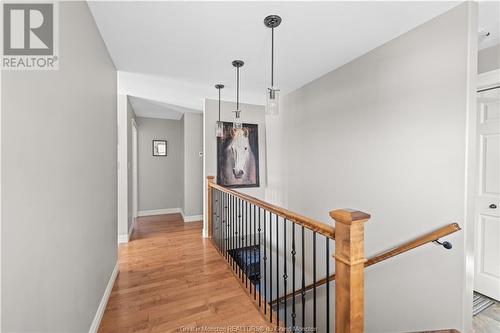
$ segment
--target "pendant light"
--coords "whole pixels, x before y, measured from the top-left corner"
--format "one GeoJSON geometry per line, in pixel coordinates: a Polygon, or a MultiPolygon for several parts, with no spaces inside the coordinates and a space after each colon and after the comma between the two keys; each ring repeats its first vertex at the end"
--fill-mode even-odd
{"type": "Polygon", "coordinates": [[[239,107],[239,70],[244,64],[245,63],[241,60],[233,60],[232,65],[236,68],[237,80],[236,101],[236,110],[232,112],[235,112],[235,119],[233,123],[233,128],[236,129],[242,129],[241,111],[239,107]]]}
{"type": "Polygon", "coordinates": [[[280,16],[276,15],[269,15],[264,19],[264,23],[266,27],[271,28],[272,43],[271,46],[271,86],[268,90],[266,94],[266,106],[265,110],[267,115],[277,115],[279,111],[279,90],[274,84],[274,28],[278,27],[282,20],[280,16]]]}
{"type": "Polygon", "coordinates": [[[224,136],[224,126],[222,121],[221,120],[221,91],[224,87],[224,85],[222,84],[216,84],[214,88],[218,89],[218,121],[216,121],[216,130],[215,128],[216,137],[221,138],[224,136]]]}

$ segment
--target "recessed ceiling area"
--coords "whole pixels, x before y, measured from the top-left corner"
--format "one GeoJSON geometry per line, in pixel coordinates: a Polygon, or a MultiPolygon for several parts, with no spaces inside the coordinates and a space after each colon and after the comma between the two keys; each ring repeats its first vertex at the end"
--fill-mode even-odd
{"type": "MultiPolygon", "coordinates": [[[[140,76],[142,80],[160,82],[159,88],[143,89],[144,95],[127,90],[127,94],[191,108],[201,110],[204,98],[217,98],[216,82],[226,85],[222,98],[228,100],[235,100],[235,71],[231,64],[234,59],[245,60],[245,65],[241,69],[240,101],[244,103],[264,104],[266,88],[270,85],[270,55],[271,31],[263,25],[263,18],[270,14],[278,14],[284,19],[275,32],[275,81],[283,94],[294,90],[416,27],[456,6],[459,2],[432,1],[410,2],[403,1],[377,2],[307,2],[235,2],[105,1],[90,1],[89,5],[117,69],[129,77],[140,76]],[[158,91],[156,96],[151,95],[150,90],[158,91]]],[[[498,33],[495,29],[495,15],[491,13],[499,3],[495,2],[480,10],[483,18],[489,22],[481,25],[486,29],[490,29],[491,36],[480,47],[486,47],[498,42],[498,33]]]]}
{"type": "Polygon", "coordinates": [[[137,117],[157,118],[162,119],[180,120],[185,112],[189,112],[200,113],[196,110],[190,109],[169,104],[159,102],[138,97],[128,96],[128,98],[137,117]]]}

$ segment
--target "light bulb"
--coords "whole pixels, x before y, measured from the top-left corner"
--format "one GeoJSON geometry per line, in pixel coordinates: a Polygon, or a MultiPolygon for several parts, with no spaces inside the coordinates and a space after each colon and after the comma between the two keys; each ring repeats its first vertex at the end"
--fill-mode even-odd
{"type": "Polygon", "coordinates": [[[216,123],[215,134],[216,132],[216,137],[221,138],[224,136],[224,127],[223,122],[219,121],[217,121],[216,123]]]}
{"type": "Polygon", "coordinates": [[[279,112],[279,91],[280,90],[275,87],[271,87],[273,88],[268,88],[268,90],[266,96],[266,110],[265,108],[266,115],[277,115],[279,112]]]}

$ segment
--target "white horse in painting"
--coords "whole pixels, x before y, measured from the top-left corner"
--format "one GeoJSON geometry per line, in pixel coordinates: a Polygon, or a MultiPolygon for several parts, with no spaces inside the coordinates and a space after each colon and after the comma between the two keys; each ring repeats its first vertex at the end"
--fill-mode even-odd
{"type": "Polygon", "coordinates": [[[231,141],[227,147],[225,152],[226,160],[225,171],[224,175],[226,184],[242,185],[247,184],[252,184],[256,183],[256,166],[255,157],[249,142],[249,130],[245,128],[243,129],[231,129],[231,141]]]}

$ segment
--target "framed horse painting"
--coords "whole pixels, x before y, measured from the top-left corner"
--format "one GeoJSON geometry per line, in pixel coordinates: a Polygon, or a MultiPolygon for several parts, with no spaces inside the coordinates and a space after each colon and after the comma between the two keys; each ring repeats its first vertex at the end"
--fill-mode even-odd
{"type": "Polygon", "coordinates": [[[259,158],[258,135],[258,124],[243,124],[242,129],[234,129],[232,122],[224,122],[224,133],[223,137],[217,139],[217,183],[226,187],[259,187],[259,158]]]}

